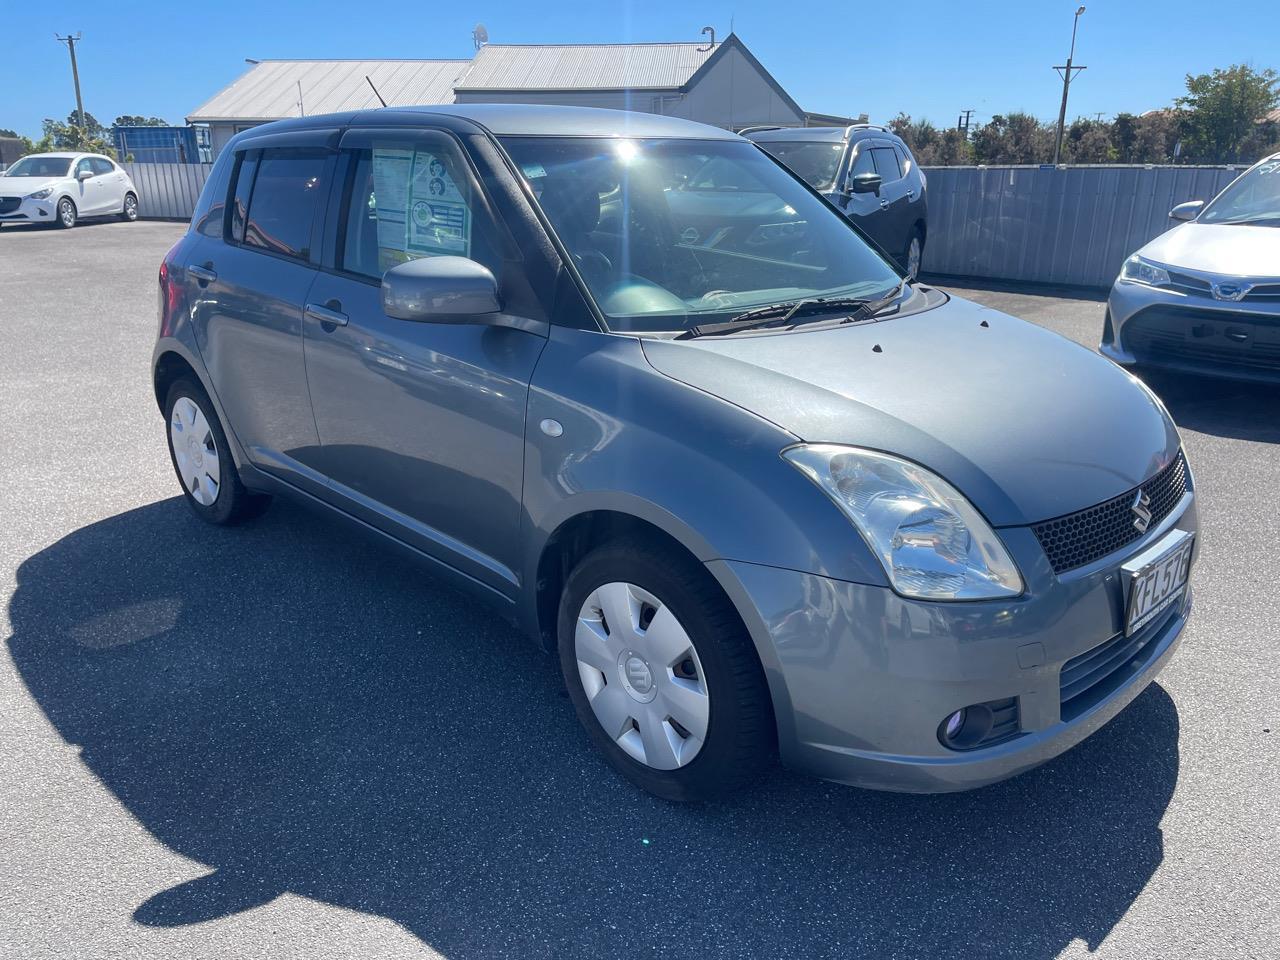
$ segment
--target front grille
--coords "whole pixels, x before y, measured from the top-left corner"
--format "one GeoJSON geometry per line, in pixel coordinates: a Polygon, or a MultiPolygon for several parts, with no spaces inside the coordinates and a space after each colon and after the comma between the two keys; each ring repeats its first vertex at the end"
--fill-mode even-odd
{"type": "MultiPolygon", "coordinates": [[[[1033,529],[1054,570],[1058,574],[1089,564],[1122,548],[1144,535],[1133,525],[1136,518],[1131,508],[1136,498],[1139,486],[1099,505],[1035,525],[1033,529]]],[[[1147,529],[1157,526],[1174,508],[1187,490],[1187,474],[1184,456],[1180,452],[1171,463],[1140,486],[1150,499],[1149,509],[1152,515],[1147,529]]]]}
{"type": "MultiPolygon", "coordinates": [[[[1177,360],[1280,372],[1280,314],[1274,316],[1236,311],[1162,306],[1153,306],[1140,311],[1131,318],[1121,331],[1124,344],[1141,361],[1177,360]]],[[[1268,287],[1259,287],[1256,299],[1277,303],[1280,299],[1267,293],[1268,287]]]]}
{"type": "Polygon", "coordinates": [[[1272,302],[1280,300],[1280,282],[1255,285],[1243,299],[1246,301],[1255,301],[1272,302]]]}
{"type": "Polygon", "coordinates": [[[21,204],[21,198],[15,197],[0,197],[0,215],[8,214],[17,210],[21,204]]]}
{"type": "Polygon", "coordinates": [[[1065,663],[1060,674],[1060,700],[1061,720],[1069,722],[1117,690],[1145,667],[1158,647],[1150,642],[1176,613],[1177,604],[1173,608],[1131,636],[1121,633],[1065,663]]]}

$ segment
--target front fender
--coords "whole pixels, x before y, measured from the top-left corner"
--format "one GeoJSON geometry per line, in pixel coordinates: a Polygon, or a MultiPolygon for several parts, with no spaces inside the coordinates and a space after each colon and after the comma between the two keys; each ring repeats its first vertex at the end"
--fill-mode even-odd
{"type": "Polygon", "coordinates": [[[661,374],[648,364],[637,338],[555,326],[532,378],[526,426],[523,583],[535,584],[539,560],[550,537],[566,520],[589,511],[608,510],[640,518],[669,534],[703,562],[731,560],[789,568],[862,583],[885,585],[884,572],[856,531],[821,491],[779,455],[798,438],[780,427],[722,399],[661,374]],[[553,437],[541,428],[545,420],[560,424],[560,433],[553,437]]]}

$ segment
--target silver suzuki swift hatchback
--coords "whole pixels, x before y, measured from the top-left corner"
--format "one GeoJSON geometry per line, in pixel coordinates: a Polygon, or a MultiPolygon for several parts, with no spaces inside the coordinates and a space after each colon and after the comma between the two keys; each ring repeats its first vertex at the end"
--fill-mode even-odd
{"type": "Polygon", "coordinates": [[[160,328],[152,369],[175,469],[193,511],[214,524],[246,520],[279,494],[321,505],[407,550],[453,582],[487,599],[558,657],[578,719],[612,765],[639,786],[667,799],[704,799],[742,786],[773,761],[856,786],[908,791],[968,789],[1016,774],[1067,750],[1119,713],[1168,662],[1188,618],[1197,524],[1192,477],[1173,424],[1157,398],[1117,365],[1039,328],[909,280],[824,198],[753,144],[722,130],[671,118],[600,110],[489,105],[380,110],[269,123],[236,136],[219,155],[188,231],[160,267],[160,328]]]}

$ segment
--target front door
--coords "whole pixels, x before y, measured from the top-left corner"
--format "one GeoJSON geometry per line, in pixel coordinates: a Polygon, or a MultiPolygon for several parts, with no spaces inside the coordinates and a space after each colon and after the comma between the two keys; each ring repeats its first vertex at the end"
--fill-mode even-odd
{"type": "MultiPolygon", "coordinates": [[[[860,193],[846,192],[845,214],[871,239],[892,253],[890,242],[892,238],[888,214],[890,202],[883,187],[876,193],[860,193]]],[[[863,173],[877,173],[871,142],[864,140],[855,145],[848,176],[850,181],[853,177],[863,173]]]]}
{"type": "Polygon", "coordinates": [[[339,506],[509,596],[516,585],[528,381],[546,341],[544,333],[507,325],[407,321],[388,317],[381,308],[380,281],[383,272],[403,260],[440,255],[467,256],[493,270],[506,301],[518,265],[505,230],[491,212],[460,144],[443,130],[350,130],[341,141],[346,180],[341,210],[329,219],[336,231],[332,269],[321,273],[309,294],[304,329],[307,377],[321,445],[311,465],[330,479],[339,506]]]}
{"type": "Polygon", "coordinates": [[[75,200],[77,212],[80,217],[94,216],[104,212],[103,187],[100,179],[95,172],[92,159],[85,156],[77,162],[73,171],[76,182],[76,195],[75,200]]]}

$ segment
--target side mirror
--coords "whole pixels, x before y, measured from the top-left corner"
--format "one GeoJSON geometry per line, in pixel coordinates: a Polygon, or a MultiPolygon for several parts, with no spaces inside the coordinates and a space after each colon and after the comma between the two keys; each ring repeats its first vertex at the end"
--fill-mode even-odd
{"type": "Polygon", "coordinates": [[[83,169],[77,172],[76,176],[77,180],[83,181],[95,176],[91,170],[83,169]]]}
{"type": "Polygon", "coordinates": [[[417,259],[396,265],[384,274],[381,285],[381,299],[384,312],[391,318],[418,321],[465,322],[479,315],[499,313],[501,307],[496,280],[491,271],[475,261],[460,256],[438,256],[417,259]]]}
{"type": "Polygon", "coordinates": [[[849,182],[851,192],[856,194],[861,193],[878,193],[882,184],[882,178],[879,174],[872,172],[865,172],[852,176],[849,182]]]}
{"type": "Polygon", "coordinates": [[[1205,201],[1201,200],[1193,200],[1176,205],[1169,213],[1170,219],[1182,221],[1190,221],[1195,219],[1205,205],[1205,201]]]}

